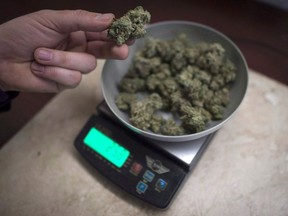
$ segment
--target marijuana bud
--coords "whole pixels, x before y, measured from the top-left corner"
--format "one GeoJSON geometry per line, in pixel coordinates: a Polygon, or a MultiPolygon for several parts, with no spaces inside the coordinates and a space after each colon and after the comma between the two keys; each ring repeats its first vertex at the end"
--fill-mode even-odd
{"type": "Polygon", "coordinates": [[[130,122],[135,126],[143,130],[149,130],[155,133],[174,136],[190,133],[196,133],[205,130],[206,124],[211,120],[219,120],[224,118],[224,112],[230,101],[229,89],[230,85],[236,78],[236,74],[237,70],[235,66],[229,59],[225,59],[225,50],[219,43],[210,43],[191,44],[186,36],[182,34],[173,39],[167,40],[148,38],[142,49],[138,50],[134,57],[133,62],[127,73],[119,83],[119,89],[120,93],[116,100],[116,105],[122,110],[130,114],[130,122]],[[165,115],[161,116],[164,111],[165,115]]]}
{"type": "Polygon", "coordinates": [[[132,10],[129,10],[125,15],[118,19],[114,20],[108,30],[108,36],[113,39],[115,39],[117,44],[120,45],[124,44],[127,40],[131,40],[140,38],[145,36],[146,32],[144,28],[146,24],[150,22],[151,16],[149,12],[145,10],[144,10],[142,6],[139,6],[132,10]]]}
{"type": "Polygon", "coordinates": [[[177,124],[173,119],[168,119],[163,125],[161,129],[161,133],[165,135],[166,135],[174,136],[181,135],[185,134],[185,130],[182,126],[177,124]]]}
{"type": "Polygon", "coordinates": [[[137,100],[137,96],[135,94],[124,92],[119,93],[116,97],[115,102],[115,103],[119,109],[125,111],[130,110],[130,104],[135,101],[137,100]]]}
{"type": "Polygon", "coordinates": [[[144,79],[138,78],[126,78],[124,77],[119,85],[119,87],[121,90],[122,91],[130,93],[135,93],[137,92],[145,89],[145,83],[144,79]]]}
{"type": "Polygon", "coordinates": [[[146,130],[150,128],[151,124],[151,120],[156,110],[161,109],[163,105],[161,98],[157,93],[154,93],[141,100],[137,101],[131,103],[131,116],[130,120],[132,124],[139,128],[143,130],[146,130]]]}

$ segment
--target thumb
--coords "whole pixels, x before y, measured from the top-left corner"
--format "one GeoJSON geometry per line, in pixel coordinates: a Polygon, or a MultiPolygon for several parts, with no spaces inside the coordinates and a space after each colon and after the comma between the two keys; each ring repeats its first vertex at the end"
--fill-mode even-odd
{"type": "Polygon", "coordinates": [[[33,14],[38,21],[42,24],[62,33],[68,33],[78,31],[86,31],[99,32],[104,30],[108,28],[111,24],[113,20],[114,15],[110,13],[106,13],[104,14],[91,12],[83,10],[62,10],[58,11],[54,10],[42,10],[33,14]]]}

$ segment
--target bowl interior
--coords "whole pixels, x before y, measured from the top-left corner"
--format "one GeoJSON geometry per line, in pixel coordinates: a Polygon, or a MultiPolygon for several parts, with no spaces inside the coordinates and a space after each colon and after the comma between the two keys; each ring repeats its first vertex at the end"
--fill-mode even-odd
{"type": "Polygon", "coordinates": [[[129,57],[125,60],[106,60],[102,73],[102,89],[105,100],[112,112],[127,126],[131,129],[147,137],[164,141],[183,141],[196,139],[209,134],[220,128],[232,115],[236,110],[242,101],[246,92],[248,81],[248,71],[246,62],[241,52],[231,40],[221,33],[209,27],[197,23],[182,21],[169,21],[167,22],[163,22],[150,25],[147,29],[147,36],[150,37],[164,39],[169,39],[174,38],[181,33],[185,33],[192,44],[201,43],[199,42],[214,43],[216,42],[221,44],[225,50],[225,57],[233,62],[237,69],[237,76],[235,82],[234,82],[230,91],[230,103],[225,110],[224,117],[222,120],[216,121],[210,121],[207,125],[205,130],[198,133],[180,136],[168,136],[156,134],[151,132],[143,131],[130,124],[128,115],[118,109],[115,103],[115,97],[118,95],[119,91],[117,87],[122,78],[127,72],[132,62],[135,52],[142,47],[146,38],[137,40],[134,45],[129,48],[129,57]]]}

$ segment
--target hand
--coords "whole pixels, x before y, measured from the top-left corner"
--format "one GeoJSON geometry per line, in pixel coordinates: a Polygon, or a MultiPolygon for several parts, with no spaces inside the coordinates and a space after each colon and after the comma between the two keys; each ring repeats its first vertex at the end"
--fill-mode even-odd
{"type": "Polygon", "coordinates": [[[107,30],[114,18],[113,14],[102,14],[79,10],[63,11],[44,10],[22,16],[0,25],[0,87],[4,90],[32,91],[41,92],[57,92],[66,88],[73,88],[79,84],[83,74],[87,73],[95,69],[98,58],[108,58],[125,59],[128,55],[128,45],[117,46],[116,43],[107,38],[107,30]]]}

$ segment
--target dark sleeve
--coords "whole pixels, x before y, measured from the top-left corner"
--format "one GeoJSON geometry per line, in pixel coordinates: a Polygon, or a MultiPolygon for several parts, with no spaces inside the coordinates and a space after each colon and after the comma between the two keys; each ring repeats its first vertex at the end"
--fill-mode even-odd
{"type": "Polygon", "coordinates": [[[13,99],[18,96],[19,92],[13,91],[7,91],[5,92],[0,90],[0,112],[2,112],[10,110],[11,106],[11,103],[12,99],[13,99]]]}

